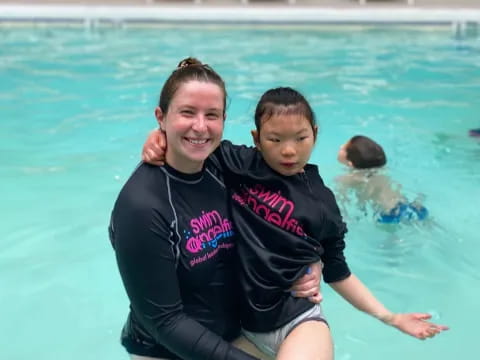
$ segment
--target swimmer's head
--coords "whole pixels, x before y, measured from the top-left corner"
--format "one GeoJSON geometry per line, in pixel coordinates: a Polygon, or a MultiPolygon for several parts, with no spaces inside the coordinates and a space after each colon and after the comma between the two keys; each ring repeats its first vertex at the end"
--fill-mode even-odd
{"type": "Polygon", "coordinates": [[[386,163],[386,156],[382,147],[377,143],[371,139],[365,136],[358,135],[351,138],[348,142],[341,146],[338,155],[338,161],[350,167],[358,169],[366,169],[384,166],[386,163]]]}
{"type": "Polygon", "coordinates": [[[289,176],[302,172],[311,155],[317,134],[317,129],[314,112],[304,96],[294,89],[287,87],[280,87],[269,90],[263,94],[256,108],[255,115],[256,130],[252,131],[253,140],[257,148],[262,154],[265,161],[271,168],[282,175],[289,176]]]}

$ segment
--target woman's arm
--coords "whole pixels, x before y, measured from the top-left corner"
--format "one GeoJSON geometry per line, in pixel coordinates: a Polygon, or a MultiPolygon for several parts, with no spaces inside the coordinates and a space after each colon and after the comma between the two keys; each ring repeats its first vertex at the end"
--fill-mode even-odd
{"type": "Polygon", "coordinates": [[[351,274],[350,276],[343,280],[331,283],[332,288],[351,304],[358,309],[377,318],[387,324],[395,327],[399,330],[405,333],[420,339],[424,339],[428,337],[432,337],[441,332],[448,329],[448,327],[432,323],[427,321],[431,316],[425,313],[413,313],[395,314],[386,309],[384,305],[378,301],[368,289],[355,275],[351,274]]]}
{"type": "Polygon", "coordinates": [[[132,310],[140,323],[157,342],[184,360],[251,360],[255,358],[229,344],[220,337],[187,315],[184,311],[178,281],[176,269],[176,248],[169,238],[170,234],[169,226],[151,206],[133,205],[134,200],[126,201],[120,196],[112,216],[111,234],[120,273],[130,301],[132,310]]]}

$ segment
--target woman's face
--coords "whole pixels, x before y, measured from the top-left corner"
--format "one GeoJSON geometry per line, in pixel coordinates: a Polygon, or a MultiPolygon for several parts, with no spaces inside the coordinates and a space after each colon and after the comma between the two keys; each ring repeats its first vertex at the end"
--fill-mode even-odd
{"type": "Polygon", "coordinates": [[[162,113],[161,109],[157,108],[155,113],[162,130],[166,132],[167,144],[166,162],[175,169],[185,173],[194,173],[201,170],[206,159],[218,146],[222,137],[224,125],[224,107],[223,103],[224,95],[223,90],[216,84],[194,80],[181,84],[174,95],[166,113],[162,113]]]}

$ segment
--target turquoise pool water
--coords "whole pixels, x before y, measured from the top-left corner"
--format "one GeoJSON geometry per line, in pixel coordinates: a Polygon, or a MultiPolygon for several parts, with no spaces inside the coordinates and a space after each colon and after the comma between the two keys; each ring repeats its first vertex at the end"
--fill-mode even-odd
{"type": "Polygon", "coordinates": [[[480,220],[480,141],[467,137],[468,128],[480,127],[480,44],[477,38],[460,40],[453,38],[449,28],[316,27],[304,28],[167,27],[136,29],[101,28],[94,31],[77,28],[44,27],[24,28],[1,26],[0,31],[0,208],[2,219],[0,229],[0,356],[7,359],[128,359],[118,340],[128,305],[106,233],[110,209],[119,190],[138,161],[140,149],[147,132],[155,126],[153,111],[162,82],[180,58],[193,55],[212,65],[226,79],[230,97],[225,138],[249,144],[253,109],[261,93],[272,86],[291,85],[305,93],[313,105],[322,128],[312,161],[318,163],[326,182],[333,187],[335,177],[345,171],[335,160],[338,147],[357,132],[374,137],[384,146],[389,158],[388,171],[410,197],[422,193],[433,220],[427,224],[381,227],[350,206],[347,256],[352,268],[390,309],[401,312],[429,311],[438,322],[450,325],[452,330],[425,343],[408,337],[353,309],[324,285],[324,306],[334,334],[336,359],[476,359],[480,250],[478,231],[480,220]]]}

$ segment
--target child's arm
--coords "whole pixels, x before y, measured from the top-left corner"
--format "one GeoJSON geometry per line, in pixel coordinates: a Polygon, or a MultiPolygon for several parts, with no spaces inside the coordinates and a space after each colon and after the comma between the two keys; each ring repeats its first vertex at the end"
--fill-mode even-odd
{"type": "MultiPolygon", "coordinates": [[[[214,153],[220,162],[217,166],[221,166],[223,170],[232,173],[242,173],[250,162],[255,159],[258,154],[254,147],[251,147],[243,145],[235,145],[228,141],[224,140],[214,153]]],[[[160,166],[165,164],[165,156],[167,149],[166,133],[158,129],[155,129],[150,132],[143,146],[141,158],[145,162],[154,165],[160,166]]]]}
{"type": "Polygon", "coordinates": [[[448,327],[425,321],[431,318],[431,315],[424,313],[409,313],[395,314],[386,309],[374,296],[368,289],[355,275],[351,274],[350,276],[343,280],[331,283],[332,288],[351,304],[358,309],[377,318],[387,324],[395,327],[402,332],[423,340],[428,337],[432,337],[444,330],[448,330],[448,327]]]}

